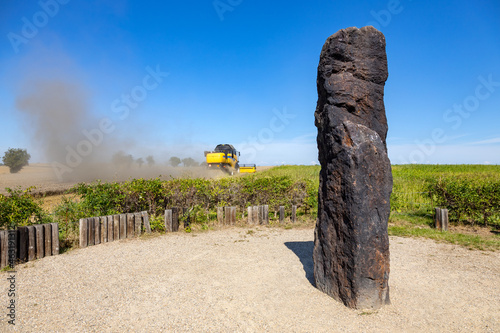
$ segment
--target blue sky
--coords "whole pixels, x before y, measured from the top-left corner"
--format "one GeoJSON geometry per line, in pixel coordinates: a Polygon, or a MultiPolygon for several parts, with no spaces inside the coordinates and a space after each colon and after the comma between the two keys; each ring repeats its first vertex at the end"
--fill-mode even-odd
{"type": "Polygon", "coordinates": [[[47,153],[47,145],[64,152],[66,145],[75,147],[86,138],[82,131],[89,133],[105,124],[102,137],[97,136],[90,155],[105,157],[120,149],[138,158],[153,154],[158,162],[171,156],[190,157],[202,161],[204,152],[219,143],[233,143],[240,152],[242,163],[273,164],[317,164],[316,132],[314,114],[317,98],[316,77],[320,51],[327,37],[344,27],[374,25],[386,36],[389,74],[384,95],[389,125],[388,148],[392,163],[500,163],[500,1],[488,1],[273,1],[224,0],[190,1],[88,1],[66,0],[17,1],[5,0],[0,6],[0,152],[12,147],[28,148],[34,162],[53,162],[54,156],[47,153]],[[78,113],[78,117],[42,112],[62,98],[66,98],[63,112],[78,113]],[[30,111],[26,112],[26,100],[32,101],[30,111]]]}

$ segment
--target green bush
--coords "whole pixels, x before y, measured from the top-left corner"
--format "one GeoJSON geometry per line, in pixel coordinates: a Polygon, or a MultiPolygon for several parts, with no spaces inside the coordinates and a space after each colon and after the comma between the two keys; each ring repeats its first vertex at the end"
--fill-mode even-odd
{"type": "Polygon", "coordinates": [[[500,180],[496,177],[490,176],[490,177],[470,175],[471,176],[451,177],[442,177],[429,181],[428,188],[429,194],[436,203],[443,208],[447,208],[450,212],[450,219],[457,221],[464,219],[474,222],[482,220],[485,225],[498,222],[498,214],[500,214],[500,180]]]}
{"type": "Polygon", "coordinates": [[[34,199],[31,192],[34,187],[31,187],[25,190],[21,190],[21,188],[13,189],[5,188],[9,195],[7,196],[0,194],[0,227],[5,229],[9,227],[24,226],[35,224],[52,223],[52,219],[41,207],[34,199]]]}

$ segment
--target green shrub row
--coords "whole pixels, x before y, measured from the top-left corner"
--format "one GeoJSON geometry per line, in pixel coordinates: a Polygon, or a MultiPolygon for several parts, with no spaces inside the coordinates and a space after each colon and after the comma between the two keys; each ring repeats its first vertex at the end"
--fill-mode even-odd
{"type": "Polygon", "coordinates": [[[500,179],[494,176],[481,176],[469,175],[471,176],[449,177],[442,177],[429,180],[427,187],[429,195],[436,205],[449,210],[450,219],[457,221],[466,220],[473,222],[480,221],[486,225],[492,223],[499,224],[500,206],[500,179]]]}
{"type": "Polygon", "coordinates": [[[294,179],[290,176],[245,176],[212,180],[199,178],[191,179],[175,179],[166,181],[158,179],[135,179],[131,181],[119,183],[104,183],[99,181],[91,184],[79,184],[73,188],[73,191],[81,196],[79,204],[81,213],[85,216],[98,216],[141,211],[147,211],[152,215],[159,215],[166,209],[172,207],[201,207],[206,214],[220,206],[237,206],[244,210],[247,206],[268,204],[271,210],[277,211],[280,206],[287,206],[296,205],[310,211],[317,206],[317,190],[313,186],[313,182],[307,179],[294,179]]]}

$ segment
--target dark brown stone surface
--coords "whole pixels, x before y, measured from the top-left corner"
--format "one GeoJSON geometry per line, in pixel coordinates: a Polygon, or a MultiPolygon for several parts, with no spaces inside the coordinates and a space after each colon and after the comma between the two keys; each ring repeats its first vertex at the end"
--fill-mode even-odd
{"type": "Polygon", "coordinates": [[[321,167],[319,193],[318,219],[315,231],[315,245],[313,254],[315,283],[318,288],[349,307],[361,309],[376,308],[389,303],[389,244],[387,226],[390,210],[390,196],[392,189],[392,176],[386,146],[387,123],[383,99],[385,82],[388,76],[384,34],[372,27],[342,29],[328,38],[321,52],[317,81],[318,91],[318,101],[314,119],[319,132],[317,139],[321,167]]]}

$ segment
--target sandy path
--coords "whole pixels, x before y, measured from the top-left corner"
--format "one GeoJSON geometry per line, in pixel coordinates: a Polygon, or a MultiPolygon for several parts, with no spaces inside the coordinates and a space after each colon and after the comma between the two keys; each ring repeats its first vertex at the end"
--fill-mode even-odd
{"type": "MultiPolygon", "coordinates": [[[[22,332],[156,332],[160,331],[255,332],[500,332],[500,253],[470,251],[456,246],[417,239],[391,237],[391,268],[390,283],[392,304],[372,314],[348,309],[312,286],[312,230],[255,229],[250,235],[246,227],[194,234],[171,234],[153,238],[129,240],[104,244],[17,266],[18,305],[16,330],[22,332]]],[[[1,272],[0,303],[3,309],[7,301],[6,272],[1,272]]],[[[12,331],[2,314],[0,331],[12,331]]]]}

